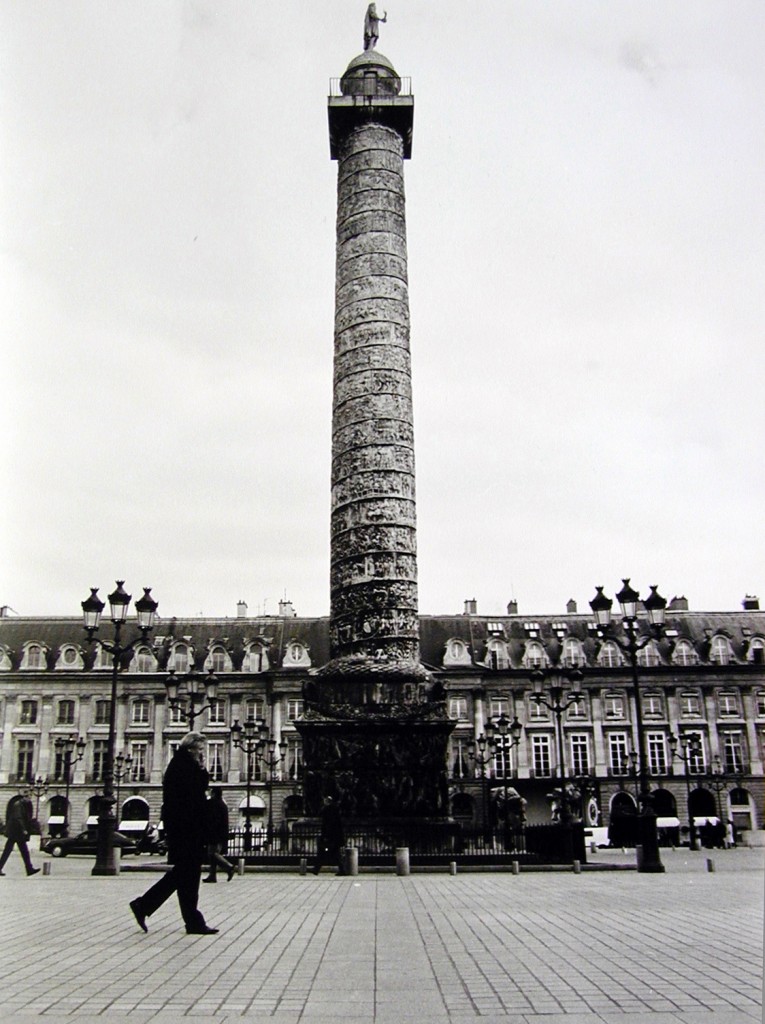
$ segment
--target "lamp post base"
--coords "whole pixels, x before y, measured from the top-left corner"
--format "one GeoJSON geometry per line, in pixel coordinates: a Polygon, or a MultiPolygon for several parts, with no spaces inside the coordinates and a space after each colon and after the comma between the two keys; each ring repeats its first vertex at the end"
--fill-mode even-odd
{"type": "Polygon", "coordinates": [[[636,849],[637,869],[639,873],[663,873],[665,869],[660,857],[655,812],[650,808],[640,813],[638,821],[640,843],[636,849]]]}

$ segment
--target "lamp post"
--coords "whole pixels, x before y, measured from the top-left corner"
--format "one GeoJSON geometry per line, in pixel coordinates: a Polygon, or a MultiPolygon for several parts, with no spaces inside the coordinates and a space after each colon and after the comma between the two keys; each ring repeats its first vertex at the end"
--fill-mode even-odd
{"type": "MultiPolygon", "coordinates": [[[[503,754],[502,762],[503,774],[503,802],[505,842],[506,849],[508,848],[510,836],[509,827],[508,798],[508,759],[511,750],[520,744],[523,727],[516,715],[512,721],[503,712],[496,721],[494,742],[496,750],[502,750],[503,754]]],[[[523,819],[521,815],[521,823],[523,819]]]]}
{"type": "MultiPolygon", "coordinates": [[[[124,655],[140,643],[144,643],[153,625],[158,603],[150,596],[150,588],[144,588],[144,595],[134,603],[140,635],[124,645],[121,639],[122,629],[127,620],[128,610],[132,597],[124,591],[124,581],[117,581],[117,587],[108,597],[111,619],[114,629],[113,641],[100,640],[102,646],[112,657],[112,672],[107,747],[103,775],[103,791],[99,808],[97,849],[95,863],[91,873],[95,875],[116,875],[118,870],[115,858],[114,845],[115,818],[114,811],[114,761],[116,734],[116,716],[118,679],[124,655]]],[[[91,595],[81,603],[84,617],[84,627],[91,643],[99,627],[102,613],[105,606],[98,596],[98,588],[91,588],[91,595]]]]}
{"type": "Polygon", "coordinates": [[[247,807],[245,818],[244,851],[249,852],[252,848],[252,827],[250,813],[250,799],[252,779],[252,761],[260,742],[259,723],[250,715],[242,727],[236,719],[231,727],[232,741],[235,748],[242,750],[246,758],[246,799],[247,807]]]}
{"type": "Polygon", "coordinates": [[[115,756],[115,764],[114,777],[116,781],[116,810],[115,827],[119,829],[120,807],[120,785],[123,779],[129,776],[133,761],[132,755],[120,753],[115,756]]]}
{"type": "Polygon", "coordinates": [[[702,752],[700,736],[696,733],[686,734],[679,736],[673,734],[669,735],[669,744],[672,758],[683,762],[686,786],[689,827],[689,849],[694,851],[699,849],[697,841],[694,817],[691,810],[690,801],[691,792],[690,779],[690,767],[693,762],[697,764],[702,752]]]}
{"type": "Polygon", "coordinates": [[[62,768],[65,784],[65,800],[63,834],[67,837],[69,826],[69,796],[71,781],[72,767],[84,757],[86,742],[75,734],[67,737],[58,737],[55,741],[55,748],[61,758],[62,768]],[[77,756],[73,756],[77,750],[77,756]]]}
{"type": "Polygon", "coordinates": [[[273,836],[273,787],[275,766],[286,758],[288,745],[285,739],[277,743],[274,738],[270,738],[268,728],[263,722],[260,727],[260,739],[256,747],[256,756],[268,772],[268,789],[269,803],[268,810],[267,843],[270,847],[273,836]]]}
{"type": "Polygon", "coordinates": [[[720,822],[724,824],[725,819],[723,818],[721,796],[722,791],[726,790],[728,785],[728,777],[724,767],[719,756],[715,756],[712,765],[707,773],[706,780],[709,785],[716,793],[718,814],[720,822]]]}
{"type": "Polygon", "coordinates": [[[584,674],[577,668],[565,669],[555,667],[547,670],[537,669],[530,674],[535,690],[529,697],[536,705],[545,707],[553,713],[555,717],[558,752],[558,773],[560,781],[560,823],[562,827],[563,851],[564,860],[573,862],[574,856],[572,817],[566,787],[564,744],[562,722],[562,715],[571,706],[582,701],[581,682],[584,674]],[[568,695],[564,694],[564,680],[570,684],[571,691],[568,695]],[[549,698],[542,693],[542,686],[546,681],[549,691],[549,698]]]}
{"type": "Polygon", "coordinates": [[[29,785],[29,791],[34,794],[36,799],[35,814],[35,820],[39,822],[39,807],[40,797],[46,793],[49,787],[48,776],[44,777],[38,776],[33,783],[29,785]]]}
{"type": "MultiPolygon", "coordinates": [[[[630,585],[626,577],[621,591],[616,595],[620,605],[624,627],[627,637],[626,642],[617,638],[610,629],[612,600],[603,594],[603,587],[596,587],[596,597],[590,602],[599,634],[613,642],[628,658],[632,672],[632,684],[638,742],[638,775],[640,783],[640,799],[641,805],[638,822],[641,850],[638,854],[637,871],[642,872],[659,873],[665,870],[660,858],[655,813],[649,788],[647,755],[638,672],[638,653],[652,640],[652,634],[638,639],[637,619],[640,596],[630,585]]],[[[642,602],[653,634],[660,635],[665,620],[666,600],[657,593],[657,586],[652,586],[650,595],[642,602]]]]}
{"type": "Polygon", "coordinates": [[[179,677],[175,675],[175,670],[171,670],[165,682],[168,699],[168,704],[171,709],[180,710],[188,725],[188,730],[193,732],[195,720],[205,711],[213,707],[217,694],[218,680],[211,668],[206,677],[192,668],[189,672],[179,677]],[[184,691],[179,695],[180,688],[184,691]]]}
{"type": "Polygon", "coordinates": [[[467,748],[469,757],[480,770],[480,775],[482,791],[482,813],[484,828],[484,839],[488,840],[490,833],[488,817],[487,782],[487,774],[486,769],[494,757],[494,727],[490,718],[486,723],[485,732],[475,738],[468,741],[467,748]]]}

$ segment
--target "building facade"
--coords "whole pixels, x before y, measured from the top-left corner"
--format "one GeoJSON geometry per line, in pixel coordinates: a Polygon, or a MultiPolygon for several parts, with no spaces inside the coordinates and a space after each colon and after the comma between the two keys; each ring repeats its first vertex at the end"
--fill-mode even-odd
{"type": "MultiPolygon", "coordinates": [[[[617,812],[636,806],[636,721],[631,668],[618,644],[598,634],[592,615],[577,613],[570,602],[566,614],[539,616],[479,616],[473,601],[459,615],[419,617],[422,664],[443,687],[449,716],[454,723],[446,752],[451,814],[465,826],[483,827],[494,820],[497,796],[511,787],[523,798],[529,823],[550,821],[551,798],[560,775],[559,749],[562,738],[564,776],[577,786],[586,825],[607,827],[617,812]],[[581,697],[558,716],[534,700],[534,672],[555,670],[581,669],[581,697]],[[488,755],[475,759],[476,744],[503,715],[522,724],[520,739],[495,742],[488,755]]],[[[235,617],[163,620],[130,652],[118,673],[116,751],[132,758],[119,777],[118,821],[125,831],[160,821],[162,772],[189,723],[182,710],[169,705],[165,683],[171,669],[180,680],[191,670],[218,679],[217,696],[194,724],[207,736],[207,765],[213,780],[222,785],[234,828],[242,828],[247,815],[257,835],[270,821],[277,834],[302,815],[303,760],[299,730],[305,686],[330,659],[329,618],[300,618],[283,602],[280,615],[251,618],[242,602],[235,617]],[[251,717],[266,724],[278,755],[269,765],[235,747],[230,726],[251,717]]],[[[671,601],[662,637],[654,638],[642,616],[637,626],[645,642],[638,655],[639,684],[650,786],[660,821],[685,827],[690,815],[732,821],[738,831],[763,829],[765,737],[765,615],[753,599],[740,612],[690,612],[684,600],[671,601]],[[693,755],[682,761],[683,743],[693,736],[693,755]]],[[[107,744],[113,663],[98,637],[109,640],[110,623],[105,620],[91,645],[76,619],[0,617],[0,814],[11,795],[31,785],[42,832],[55,831],[67,816],[70,832],[94,824],[107,744]],[[71,755],[69,786],[62,739],[84,740],[71,755]]]]}

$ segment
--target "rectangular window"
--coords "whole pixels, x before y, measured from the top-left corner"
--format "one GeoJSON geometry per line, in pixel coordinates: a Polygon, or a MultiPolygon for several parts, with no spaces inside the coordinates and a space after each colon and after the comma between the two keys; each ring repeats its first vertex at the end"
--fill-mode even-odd
{"type": "Polygon", "coordinates": [[[106,758],[108,740],[95,739],[93,743],[93,782],[103,781],[106,758]]]}
{"type": "Polygon", "coordinates": [[[299,739],[289,739],[287,750],[286,777],[291,781],[300,781],[303,777],[303,767],[302,744],[299,739]]]}
{"type": "Polygon", "coordinates": [[[453,739],[451,743],[451,749],[452,753],[451,762],[451,771],[452,777],[460,779],[469,777],[470,771],[470,760],[467,751],[467,742],[461,739],[453,739]]]}
{"type": "Polygon", "coordinates": [[[581,698],[570,705],[567,711],[567,720],[583,720],[587,718],[587,707],[585,698],[581,698]]]}
{"type": "Polygon", "coordinates": [[[534,721],[547,720],[548,716],[548,709],[543,705],[530,699],[528,715],[530,721],[534,721]]]}
{"type": "Polygon", "coordinates": [[[168,714],[168,719],[169,725],[174,726],[184,725],[186,720],[183,705],[174,704],[168,705],[169,709],[168,714]]]}
{"type": "Polygon", "coordinates": [[[208,725],[225,725],[226,720],[225,716],[226,708],[226,702],[222,699],[215,699],[211,701],[211,706],[209,710],[208,725]]]}
{"type": "Polygon", "coordinates": [[[698,717],[701,713],[701,702],[699,694],[691,692],[686,692],[681,694],[680,699],[680,711],[682,716],[687,717],[698,717]]]}
{"type": "Polygon", "coordinates": [[[261,760],[253,752],[245,757],[243,752],[243,769],[245,776],[249,767],[250,779],[254,781],[265,781],[266,777],[265,769],[261,760]]]}
{"type": "Polygon", "coordinates": [[[251,718],[256,721],[263,721],[265,717],[265,704],[263,699],[259,698],[254,698],[247,701],[244,710],[246,719],[251,718]]]}
{"type": "Polygon", "coordinates": [[[590,770],[589,751],[589,739],[587,734],[572,733],[570,737],[571,767],[574,774],[578,776],[588,775],[590,770]]]}
{"type": "Polygon", "coordinates": [[[146,742],[132,742],[130,746],[130,753],[133,759],[130,771],[130,777],[133,782],[142,782],[147,780],[147,754],[148,746],[146,742]]]}
{"type": "Polygon", "coordinates": [[[532,755],[532,762],[535,777],[551,777],[551,748],[550,737],[541,735],[531,737],[532,755]]]}
{"type": "Polygon", "coordinates": [[[625,716],[625,703],[623,695],[619,694],[607,694],[604,699],[605,711],[605,717],[610,720],[623,720],[625,716]]]}
{"type": "Polygon", "coordinates": [[[287,721],[294,721],[300,718],[303,713],[303,699],[289,698],[287,701],[287,721]]]}
{"type": "Polygon", "coordinates": [[[646,733],[646,739],[648,758],[648,770],[651,775],[663,775],[667,774],[667,751],[664,733],[646,733]]]}
{"type": "Polygon", "coordinates": [[[224,743],[221,741],[208,741],[207,746],[207,762],[206,766],[212,782],[221,782],[224,778],[224,743]]]}
{"type": "Polygon", "coordinates": [[[736,693],[720,693],[718,696],[718,708],[720,717],[739,717],[738,699],[736,693]]]}
{"type": "Polygon", "coordinates": [[[495,736],[496,743],[493,761],[494,776],[497,778],[503,778],[510,777],[513,771],[512,756],[512,739],[509,735],[505,737],[495,736]]]}
{"type": "Polygon", "coordinates": [[[504,715],[508,718],[510,717],[509,712],[510,705],[508,697],[502,696],[495,696],[490,699],[490,717],[495,720],[504,715]]]}
{"type": "Polygon", "coordinates": [[[17,751],[17,781],[33,782],[34,778],[34,763],[35,745],[34,740],[19,740],[17,751]]]}
{"type": "Polygon", "coordinates": [[[743,773],[746,769],[742,734],[739,732],[730,732],[722,734],[721,738],[723,741],[723,760],[725,772],[729,774],[743,773]]]}
{"type": "Polygon", "coordinates": [[[693,734],[695,738],[696,742],[689,744],[686,757],[688,757],[687,768],[690,775],[701,775],[706,773],[706,762],[703,737],[699,734],[693,734]]]}
{"type": "Polygon", "coordinates": [[[58,705],[57,724],[64,725],[74,725],[75,703],[73,700],[61,700],[58,705]]]}
{"type": "Polygon", "coordinates": [[[32,700],[21,700],[19,722],[21,725],[31,725],[36,724],[37,720],[38,706],[36,701],[32,700]]]}
{"type": "Polygon", "coordinates": [[[450,697],[448,702],[449,714],[449,719],[460,721],[466,721],[468,717],[467,712],[467,699],[463,697],[450,697]]]}
{"type": "Polygon", "coordinates": [[[148,700],[135,700],[132,705],[131,721],[133,725],[143,725],[149,723],[150,704],[148,700]]]}
{"type": "Polygon", "coordinates": [[[109,725],[111,700],[97,700],[95,706],[94,723],[97,725],[109,725]]]}
{"type": "Polygon", "coordinates": [[[647,694],[643,696],[643,715],[647,718],[661,718],[663,715],[663,703],[661,695],[657,694],[647,694]]]}
{"type": "Polygon", "coordinates": [[[54,747],[54,781],[65,781],[65,759],[64,752],[60,749],[54,747]]]}
{"type": "Polygon", "coordinates": [[[628,749],[628,738],[626,733],[610,733],[608,737],[609,765],[611,774],[615,776],[625,776],[629,774],[630,763],[628,749]]]}
{"type": "Polygon", "coordinates": [[[765,716],[765,691],[758,691],[756,695],[756,714],[759,716],[765,716]]]}

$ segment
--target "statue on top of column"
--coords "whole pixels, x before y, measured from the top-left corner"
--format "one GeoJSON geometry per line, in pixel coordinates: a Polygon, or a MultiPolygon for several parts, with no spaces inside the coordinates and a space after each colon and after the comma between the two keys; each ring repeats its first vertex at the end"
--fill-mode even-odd
{"type": "Polygon", "coordinates": [[[370,3],[367,9],[364,26],[364,51],[374,49],[377,43],[379,35],[379,22],[387,22],[387,11],[383,13],[382,18],[377,15],[375,3],[370,3]]]}

